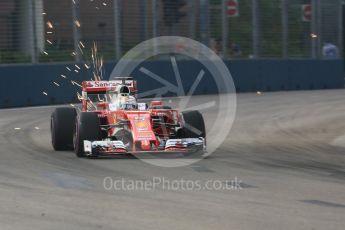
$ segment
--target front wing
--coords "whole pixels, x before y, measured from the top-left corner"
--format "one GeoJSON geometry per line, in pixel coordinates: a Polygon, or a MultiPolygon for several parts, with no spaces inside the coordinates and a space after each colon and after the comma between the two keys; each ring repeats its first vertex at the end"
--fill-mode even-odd
{"type": "Polygon", "coordinates": [[[87,156],[100,155],[127,154],[125,153],[143,153],[148,152],[153,153],[157,152],[158,153],[185,153],[203,151],[201,152],[206,152],[206,144],[204,138],[200,137],[201,138],[192,138],[174,139],[170,139],[165,142],[165,144],[153,149],[149,151],[144,151],[138,150],[134,151],[128,150],[122,141],[92,141],[84,140],[84,151],[87,156]]]}

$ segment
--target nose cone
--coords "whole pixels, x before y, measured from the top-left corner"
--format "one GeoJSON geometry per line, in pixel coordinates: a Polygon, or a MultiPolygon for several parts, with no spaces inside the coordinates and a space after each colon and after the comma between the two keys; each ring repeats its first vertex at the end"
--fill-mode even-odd
{"type": "Polygon", "coordinates": [[[145,140],[141,141],[141,149],[145,151],[147,151],[151,150],[151,142],[148,140],[145,140]]]}

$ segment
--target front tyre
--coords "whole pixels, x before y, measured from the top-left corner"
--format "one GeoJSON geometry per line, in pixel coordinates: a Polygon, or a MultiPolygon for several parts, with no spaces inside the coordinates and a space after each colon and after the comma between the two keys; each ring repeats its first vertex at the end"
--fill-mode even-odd
{"type": "MultiPolygon", "coordinates": [[[[181,138],[196,138],[203,137],[206,145],[206,133],[204,121],[202,114],[198,111],[186,111],[181,113],[182,119],[182,127],[178,132],[178,136],[181,138]]],[[[204,150],[199,150],[195,152],[193,151],[185,155],[189,157],[190,158],[202,158],[204,153],[204,150]]]]}
{"type": "Polygon", "coordinates": [[[52,114],[51,117],[51,139],[53,148],[57,151],[68,150],[73,150],[73,140],[74,126],[75,120],[77,113],[75,109],[73,108],[56,108],[52,114]]]}
{"type": "Polygon", "coordinates": [[[97,114],[92,112],[81,112],[79,116],[76,120],[75,128],[74,141],[74,149],[77,157],[85,157],[84,144],[84,140],[93,141],[101,140],[101,136],[100,121],[97,114]]]}
{"type": "Polygon", "coordinates": [[[198,111],[186,111],[181,113],[183,123],[182,125],[181,136],[184,138],[197,138],[202,137],[206,139],[206,133],[204,121],[202,114],[198,111]]]}

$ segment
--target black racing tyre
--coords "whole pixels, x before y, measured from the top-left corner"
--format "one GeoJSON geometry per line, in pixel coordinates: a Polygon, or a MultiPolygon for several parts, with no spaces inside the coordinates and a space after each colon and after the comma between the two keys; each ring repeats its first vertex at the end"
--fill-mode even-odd
{"type": "Polygon", "coordinates": [[[206,133],[204,121],[202,114],[198,111],[186,111],[181,113],[183,121],[183,126],[181,131],[182,131],[180,135],[184,138],[196,138],[201,137],[206,138],[206,133]]]}
{"type": "MultiPolygon", "coordinates": [[[[177,135],[181,138],[196,138],[203,137],[205,140],[205,145],[206,143],[206,133],[204,121],[202,114],[198,111],[186,111],[181,113],[182,118],[183,122],[183,127],[179,130],[178,131],[177,135]]],[[[203,157],[204,152],[203,150],[199,150],[195,152],[194,151],[185,155],[186,157],[191,158],[195,158],[199,159],[203,157]]]]}
{"type": "Polygon", "coordinates": [[[73,142],[74,128],[75,120],[77,113],[75,109],[73,108],[56,108],[52,114],[51,117],[51,139],[53,148],[57,151],[68,150],[73,150],[73,142]]]}
{"type": "Polygon", "coordinates": [[[87,140],[92,141],[101,140],[100,120],[97,114],[92,112],[81,112],[76,120],[75,126],[74,143],[74,149],[77,157],[85,157],[84,146],[84,142],[82,141],[87,140]]]}

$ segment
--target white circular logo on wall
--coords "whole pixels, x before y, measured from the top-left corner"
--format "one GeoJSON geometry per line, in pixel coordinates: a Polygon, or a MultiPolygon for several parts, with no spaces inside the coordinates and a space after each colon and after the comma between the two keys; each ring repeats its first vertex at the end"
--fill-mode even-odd
{"type": "Polygon", "coordinates": [[[144,161],[151,164],[164,167],[174,167],[185,166],[194,163],[215,152],[226,139],[230,131],[235,117],[236,109],[236,92],[232,77],[227,67],[220,57],[210,49],[204,45],[194,40],[185,37],[171,36],[161,36],[143,42],[133,48],[122,57],[118,62],[111,74],[110,80],[114,80],[118,77],[131,76],[135,70],[139,70],[141,77],[156,81],[161,85],[163,85],[147,92],[140,92],[140,85],[138,85],[139,97],[145,97],[149,96],[154,100],[160,100],[163,95],[169,93],[178,96],[170,100],[176,103],[176,108],[181,112],[187,110],[198,110],[203,114],[206,126],[207,149],[207,153],[197,158],[190,158],[181,156],[165,158],[170,153],[158,154],[136,154],[135,156],[144,161]],[[175,83],[168,81],[165,76],[159,76],[154,69],[151,70],[144,67],[144,61],[160,55],[168,56],[175,79],[175,83]],[[201,68],[196,76],[185,75],[179,68],[179,58],[176,56],[181,57],[185,56],[200,63],[201,68]],[[194,95],[207,72],[211,75],[218,93],[215,95],[194,95]],[[187,80],[193,82],[187,92],[183,86],[183,82],[188,78],[193,78],[187,80]]]}

